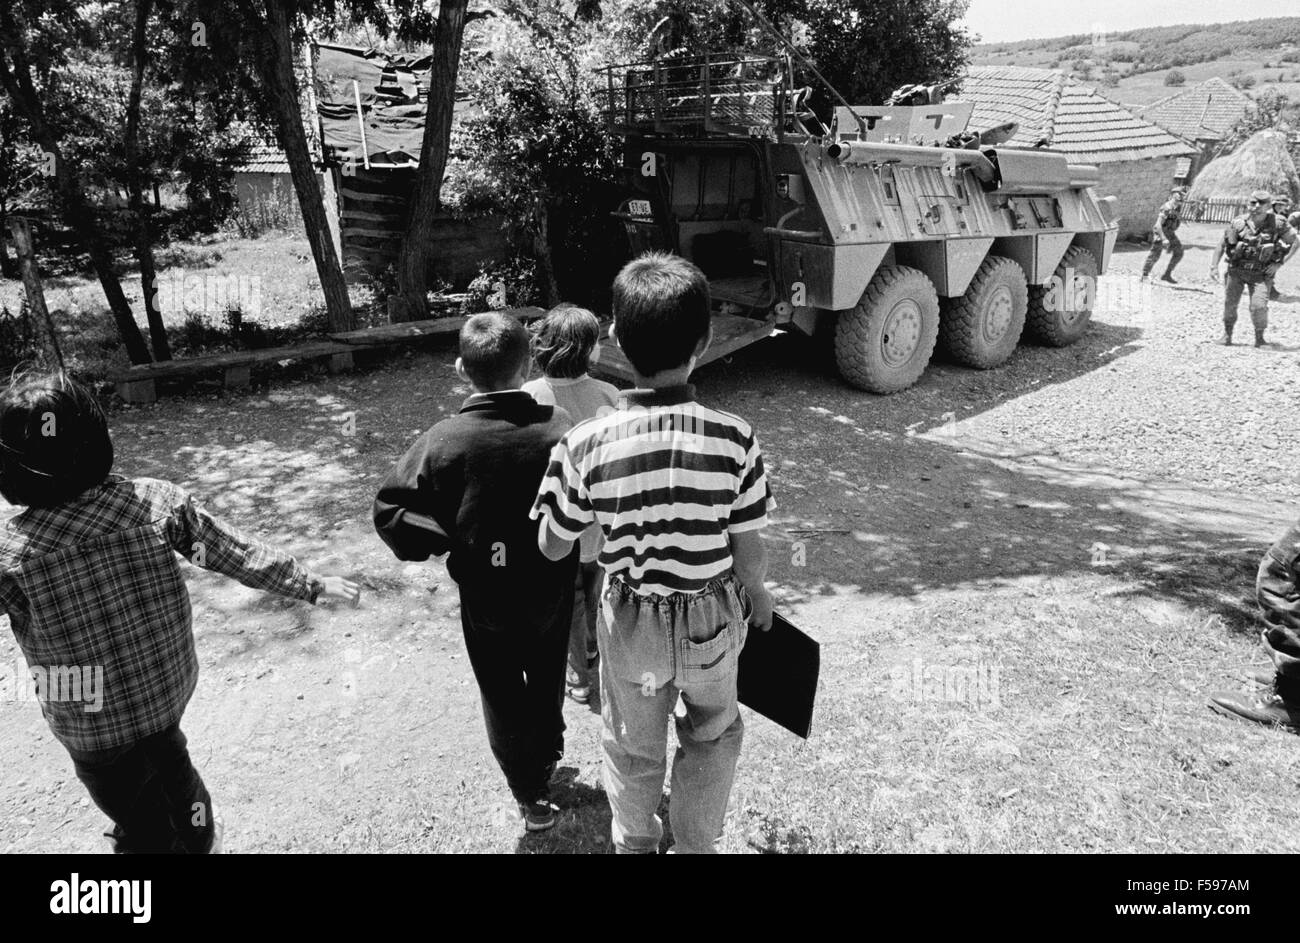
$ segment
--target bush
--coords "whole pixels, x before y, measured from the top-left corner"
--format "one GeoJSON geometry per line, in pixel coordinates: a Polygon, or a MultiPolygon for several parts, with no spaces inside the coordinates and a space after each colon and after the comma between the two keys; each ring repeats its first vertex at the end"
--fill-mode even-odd
{"type": "Polygon", "coordinates": [[[483,268],[469,285],[463,307],[464,314],[471,314],[494,310],[500,307],[513,308],[545,303],[538,282],[537,263],[530,258],[521,256],[483,268]]]}
{"type": "Polygon", "coordinates": [[[1247,74],[1241,74],[1233,77],[1230,82],[1233,86],[1241,90],[1246,90],[1256,85],[1256,79],[1253,75],[1247,74]]]}
{"type": "Polygon", "coordinates": [[[245,199],[238,200],[223,227],[243,238],[254,238],[269,232],[293,232],[303,225],[296,194],[291,183],[287,184],[278,179],[273,181],[270,191],[248,194],[245,199]]]}
{"type": "Polygon", "coordinates": [[[1186,80],[1184,74],[1180,71],[1176,69],[1171,69],[1166,75],[1164,79],[1164,85],[1169,86],[1183,86],[1186,80]]]}

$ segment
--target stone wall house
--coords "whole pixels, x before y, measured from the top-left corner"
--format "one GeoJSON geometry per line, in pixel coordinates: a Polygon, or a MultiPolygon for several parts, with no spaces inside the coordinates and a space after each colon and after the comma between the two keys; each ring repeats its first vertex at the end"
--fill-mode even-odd
{"type": "Polygon", "coordinates": [[[1140,236],[1149,232],[1161,204],[1168,198],[1179,159],[1195,156],[1196,148],[1167,130],[1144,119],[1059,70],[1004,66],[977,66],[969,69],[955,98],[974,104],[968,128],[979,131],[1013,120],[1018,126],[1010,146],[1041,147],[1065,154],[1072,163],[1096,165],[1101,175],[1098,196],[1115,196],[1121,236],[1140,236]]]}

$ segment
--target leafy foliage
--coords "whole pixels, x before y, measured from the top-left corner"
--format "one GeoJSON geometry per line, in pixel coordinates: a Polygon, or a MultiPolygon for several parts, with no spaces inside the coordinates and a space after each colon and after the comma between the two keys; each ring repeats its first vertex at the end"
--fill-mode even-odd
{"type": "Polygon", "coordinates": [[[456,143],[466,159],[451,168],[449,190],[458,195],[460,212],[490,211],[502,214],[519,256],[538,261],[539,296],[553,302],[556,295],[590,304],[592,285],[609,283],[599,274],[618,265],[620,232],[610,219],[620,167],[614,141],[606,132],[598,114],[594,68],[610,45],[598,36],[600,25],[578,19],[558,0],[545,1],[511,9],[509,15],[483,25],[490,54],[462,75],[483,112],[463,127],[456,143]]]}

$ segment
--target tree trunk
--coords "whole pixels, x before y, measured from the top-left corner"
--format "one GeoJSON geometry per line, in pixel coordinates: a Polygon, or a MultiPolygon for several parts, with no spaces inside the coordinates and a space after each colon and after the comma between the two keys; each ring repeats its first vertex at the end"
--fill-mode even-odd
{"type": "Polygon", "coordinates": [[[332,241],[320,186],[310,157],[293,66],[293,47],[288,11],[280,0],[268,0],[265,4],[270,55],[260,63],[263,80],[270,91],[276,115],[279,143],[286,156],[325,299],[329,326],[332,331],[349,331],[355,329],[356,323],[340,262],[332,241]]]}
{"type": "Polygon", "coordinates": [[[152,228],[144,200],[144,186],[139,154],[140,110],[145,69],[148,52],[146,31],[153,5],[152,0],[137,0],[132,41],[133,75],[128,98],[124,147],[125,149],[129,207],[132,216],[135,256],[138,264],[147,321],[154,358],[159,361],[172,359],[162,315],[157,305],[157,285],[152,228]]]}
{"type": "Polygon", "coordinates": [[[551,308],[560,303],[559,289],[555,274],[553,257],[550,244],[549,223],[549,201],[539,200],[535,213],[534,255],[538,262],[543,278],[542,286],[546,296],[546,307],[551,308]]]}
{"type": "Polygon", "coordinates": [[[20,277],[18,263],[10,254],[7,221],[8,216],[7,207],[0,203],[0,277],[8,279],[16,279],[20,277]]]}
{"type": "Polygon", "coordinates": [[[428,318],[427,291],[427,274],[435,220],[440,204],[440,193],[447,162],[459,62],[466,20],[468,0],[444,0],[440,3],[429,82],[428,106],[418,169],[410,207],[410,214],[397,265],[397,297],[392,305],[393,319],[400,322],[428,318]]]}
{"type": "MultiPolygon", "coordinates": [[[[113,268],[112,258],[104,235],[86,200],[79,181],[62,156],[56,135],[46,122],[40,98],[34,86],[24,49],[15,44],[0,47],[0,83],[28,123],[31,139],[55,159],[55,183],[62,214],[88,252],[104,292],[120,337],[133,364],[150,363],[149,352],[113,268]]],[[[9,37],[20,35],[6,5],[0,5],[0,27],[9,37]]]]}
{"type": "Polygon", "coordinates": [[[29,308],[35,315],[41,326],[38,331],[44,339],[42,346],[50,363],[56,363],[63,370],[64,364],[54,325],[46,304],[35,255],[35,250],[28,221],[18,216],[8,220],[8,228],[12,234],[16,249],[29,308]]]}

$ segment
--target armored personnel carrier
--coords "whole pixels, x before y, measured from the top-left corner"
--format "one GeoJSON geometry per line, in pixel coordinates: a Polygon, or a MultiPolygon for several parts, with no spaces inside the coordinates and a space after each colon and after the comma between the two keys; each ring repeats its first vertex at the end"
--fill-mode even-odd
{"type": "MultiPolygon", "coordinates": [[[[972,106],[959,100],[925,104],[839,107],[828,128],[805,105],[808,89],[793,90],[790,59],[732,54],[611,66],[601,70],[608,130],[624,140],[628,193],[615,215],[624,223],[634,255],[655,247],[690,258],[708,274],[715,308],[714,341],[700,363],[724,356],[779,329],[832,336],[838,372],[851,384],[874,393],[893,393],[916,383],[940,342],[958,362],[977,368],[993,368],[1009,359],[1024,332],[1045,345],[1066,346],[1082,336],[1090,319],[1096,278],[1106,269],[1118,230],[1112,204],[1093,195],[1098,171],[1049,150],[985,145],[1001,135],[967,132],[972,106]]],[[[615,344],[603,346],[597,370],[631,380],[631,368],[615,344]]]]}

